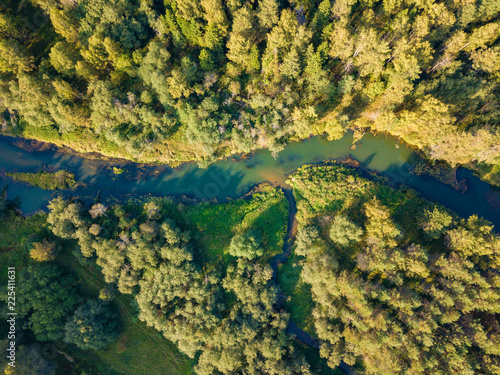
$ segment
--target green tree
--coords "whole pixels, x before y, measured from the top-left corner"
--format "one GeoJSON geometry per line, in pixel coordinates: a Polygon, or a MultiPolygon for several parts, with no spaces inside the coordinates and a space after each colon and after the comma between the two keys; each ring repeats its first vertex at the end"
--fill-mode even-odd
{"type": "Polygon", "coordinates": [[[55,265],[50,263],[42,263],[27,267],[20,273],[17,297],[19,316],[27,319],[27,327],[34,333],[37,340],[41,341],[58,340],[62,338],[64,330],[64,325],[69,315],[73,312],[78,301],[78,296],[76,290],[76,281],[74,277],[65,273],[55,265]]]}
{"type": "Polygon", "coordinates": [[[50,242],[46,239],[44,239],[40,242],[33,243],[33,247],[30,252],[30,257],[35,260],[39,262],[52,261],[56,259],[59,250],[54,242],[50,242]]]}
{"type": "Polygon", "coordinates": [[[432,211],[428,209],[425,210],[421,222],[421,227],[429,238],[433,239],[437,239],[441,237],[447,230],[452,222],[452,218],[449,213],[438,208],[439,207],[434,207],[432,211]]]}
{"type": "Polygon", "coordinates": [[[25,46],[21,44],[15,39],[0,39],[0,72],[9,73],[30,72],[33,68],[33,57],[29,53],[25,46]]]}
{"type": "Polygon", "coordinates": [[[334,242],[342,246],[346,246],[351,242],[359,242],[363,234],[363,230],[358,226],[350,221],[347,217],[340,215],[335,217],[332,221],[329,231],[330,239],[334,242]]]}
{"type": "Polygon", "coordinates": [[[103,348],[116,339],[120,333],[118,317],[116,312],[111,304],[100,300],[89,300],[83,305],[77,308],[73,316],[68,321],[65,326],[65,332],[64,341],[74,344],[84,350],[98,350],[103,348]]]}
{"type": "Polygon", "coordinates": [[[259,0],[258,10],[257,15],[260,24],[263,28],[268,29],[272,28],[276,24],[278,23],[279,17],[279,9],[278,4],[276,0],[259,0]]]}
{"type": "Polygon", "coordinates": [[[364,207],[366,216],[368,221],[365,227],[367,237],[367,241],[377,246],[385,246],[392,247],[397,244],[396,240],[400,237],[401,233],[396,224],[391,219],[391,215],[388,209],[375,197],[371,201],[367,202],[364,207]]]}
{"type": "Polygon", "coordinates": [[[243,257],[249,259],[251,259],[262,256],[264,254],[264,250],[262,246],[262,238],[258,233],[254,231],[247,232],[249,233],[235,235],[232,239],[228,250],[231,255],[238,257],[243,257]]]}

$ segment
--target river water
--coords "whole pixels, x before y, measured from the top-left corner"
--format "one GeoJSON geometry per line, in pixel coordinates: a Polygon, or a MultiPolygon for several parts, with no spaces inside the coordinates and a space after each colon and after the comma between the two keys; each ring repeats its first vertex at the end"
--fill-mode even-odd
{"type": "Polygon", "coordinates": [[[99,194],[102,198],[119,199],[148,195],[159,196],[185,195],[207,200],[215,198],[222,202],[229,198],[236,198],[246,193],[255,185],[267,181],[284,188],[286,176],[304,164],[318,163],[328,160],[340,160],[350,156],[362,163],[362,167],[380,172],[396,184],[404,184],[416,190],[423,196],[453,210],[463,217],[467,217],[475,213],[494,223],[496,228],[500,228],[500,193],[474,176],[469,170],[458,169],[457,178],[467,180],[468,190],[463,194],[429,176],[410,174],[413,165],[421,159],[409,148],[393,139],[380,135],[367,134],[358,142],[356,149],[351,149],[353,134],[347,133],[341,140],[329,141],[320,137],[313,137],[302,142],[289,143],[275,160],[269,151],[263,150],[244,158],[236,156],[216,162],[206,169],[201,169],[192,162],[173,169],[167,166],[142,165],[120,161],[91,160],[75,155],[61,152],[54,148],[43,151],[29,151],[20,146],[18,138],[0,137],[0,185],[9,184],[8,197],[20,196],[22,200],[22,211],[29,214],[45,208],[48,201],[57,194],[91,199],[99,194]],[[12,181],[1,172],[34,172],[42,169],[47,170],[65,169],[74,173],[80,184],[74,189],[62,192],[52,192],[12,181]],[[124,173],[117,175],[113,172],[113,167],[122,168],[124,173]]]}

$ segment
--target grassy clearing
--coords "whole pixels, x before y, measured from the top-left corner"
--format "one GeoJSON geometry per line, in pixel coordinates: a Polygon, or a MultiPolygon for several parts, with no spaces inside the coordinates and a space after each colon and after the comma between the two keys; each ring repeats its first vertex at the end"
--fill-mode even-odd
{"type": "Polygon", "coordinates": [[[220,260],[227,261],[231,256],[226,252],[233,236],[254,229],[262,234],[264,247],[267,251],[262,258],[266,261],[271,257],[281,252],[286,231],[288,212],[288,202],[282,191],[267,185],[263,187],[249,199],[239,199],[225,204],[215,204],[205,203],[193,206],[188,206],[185,211],[188,221],[192,223],[196,238],[205,250],[204,257],[206,261],[212,263],[220,260]]]}
{"type": "Polygon", "coordinates": [[[312,315],[313,303],[312,297],[309,285],[303,282],[300,278],[302,268],[299,263],[301,257],[299,257],[293,251],[287,262],[281,265],[278,272],[278,281],[281,289],[285,295],[289,297],[285,304],[285,308],[290,314],[290,319],[294,322],[302,329],[313,336],[315,335],[314,322],[312,315]]]}
{"type": "Polygon", "coordinates": [[[7,173],[5,174],[15,181],[21,182],[25,182],[33,186],[39,187],[45,190],[53,190],[60,189],[62,190],[72,188],[76,183],[74,174],[65,170],[61,170],[56,172],[45,172],[41,171],[36,173],[7,173]]]}

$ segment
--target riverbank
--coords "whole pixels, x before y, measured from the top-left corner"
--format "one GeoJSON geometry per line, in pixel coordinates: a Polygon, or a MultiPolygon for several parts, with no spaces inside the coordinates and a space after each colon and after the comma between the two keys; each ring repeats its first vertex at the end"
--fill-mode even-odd
{"type": "MultiPolygon", "coordinates": [[[[412,174],[413,169],[421,160],[412,150],[399,144],[393,139],[368,133],[359,141],[355,150],[351,149],[353,137],[350,133],[340,140],[330,141],[316,136],[299,143],[290,143],[275,159],[269,151],[262,150],[246,158],[230,157],[212,164],[204,170],[193,163],[188,163],[173,169],[163,165],[157,166],[137,164],[123,161],[90,160],[74,155],[59,152],[55,149],[28,152],[15,146],[15,138],[0,137],[0,172],[36,172],[49,166],[54,169],[67,170],[75,174],[75,179],[80,182],[71,193],[60,192],[64,196],[74,196],[95,198],[99,193],[102,199],[109,199],[114,202],[141,196],[181,196],[208,201],[215,199],[222,202],[242,196],[254,186],[264,182],[269,182],[277,186],[286,187],[286,176],[305,164],[315,164],[330,160],[350,160],[364,169],[375,171],[389,179],[394,184],[404,184],[421,193],[425,198],[437,201],[466,218],[475,212],[500,226],[500,194],[466,170],[460,168],[457,172],[457,179],[467,179],[468,189],[464,195],[430,176],[412,174]],[[122,169],[122,174],[115,174],[115,168],[122,169]]],[[[4,178],[0,175],[0,185],[9,184],[8,194],[12,200],[18,195],[22,198],[22,211],[31,214],[44,207],[53,196],[51,192],[15,183],[4,178]]]]}
{"type": "MultiPolygon", "coordinates": [[[[201,163],[204,167],[210,164],[206,159],[207,155],[201,150],[196,147],[185,142],[180,134],[176,133],[172,138],[162,142],[158,142],[139,153],[132,153],[87,129],[69,134],[60,134],[54,129],[34,128],[28,127],[15,133],[3,134],[7,136],[18,137],[20,141],[20,147],[25,147],[29,150],[46,150],[54,146],[58,147],[59,152],[75,155],[90,159],[122,163],[131,162],[146,165],[165,165],[174,168],[190,162],[201,163]]],[[[428,158],[428,153],[400,136],[367,128],[362,130],[356,128],[346,131],[355,133],[353,140],[353,148],[362,139],[368,130],[372,134],[394,139],[402,147],[410,148],[424,159],[430,171],[436,166],[442,171],[444,169],[453,170],[461,165],[450,166],[445,160],[432,160],[428,158]]],[[[268,149],[264,143],[256,143],[249,152],[244,152],[233,146],[232,142],[225,142],[219,146],[211,163],[232,157],[247,158],[255,153],[268,149]]],[[[500,186],[500,167],[478,162],[470,162],[461,166],[471,170],[481,179],[494,186],[500,186]]],[[[329,140],[336,140],[346,136],[345,132],[336,132],[332,135],[327,132],[323,126],[316,126],[308,138],[297,138],[291,142],[301,142],[315,136],[328,137],[329,140]]],[[[444,178],[445,182],[463,189],[458,182],[444,178]]]]}

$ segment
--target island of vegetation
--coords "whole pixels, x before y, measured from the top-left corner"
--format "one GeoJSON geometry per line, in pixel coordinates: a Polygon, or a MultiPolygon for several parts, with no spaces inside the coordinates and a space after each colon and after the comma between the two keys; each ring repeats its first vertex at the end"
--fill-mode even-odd
{"type": "Polygon", "coordinates": [[[71,188],[76,185],[75,175],[68,171],[64,170],[60,170],[56,172],[46,172],[42,171],[33,173],[10,172],[5,174],[15,181],[25,182],[33,186],[39,187],[45,190],[54,190],[58,189],[62,190],[71,188]]]}
{"type": "Polygon", "coordinates": [[[398,137],[431,159],[472,168],[490,183],[500,184],[500,107],[499,103],[500,61],[499,0],[404,0],[400,1],[344,0],[286,1],[196,0],[127,0],[32,0],[26,1],[4,0],[0,6],[0,110],[3,115],[2,132],[69,146],[81,152],[92,152],[144,162],[177,164],[193,160],[206,164],[232,153],[267,148],[276,154],[290,141],[325,133],[332,139],[340,138],[347,129],[354,129],[356,140],[368,129],[398,137]]]}
{"type": "Polygon", "coordinates": [[[443,207],[418,197],[414,190],[393,190],[375,176],[368,179],[351,169],[335,165],[302,167],[289,178],[297,203],[298,230],[293,257],[280,269],[280,282],[286,294],[292,297],[286,304],[293,320],[321,342],[321,355],[334,368],[342,360],[368,374],[496,374],[500,372],[500,280],[498,271],[500,264],[500,239],[493,231],[493,225],[474,215],[465,220],[443,207]]]}

